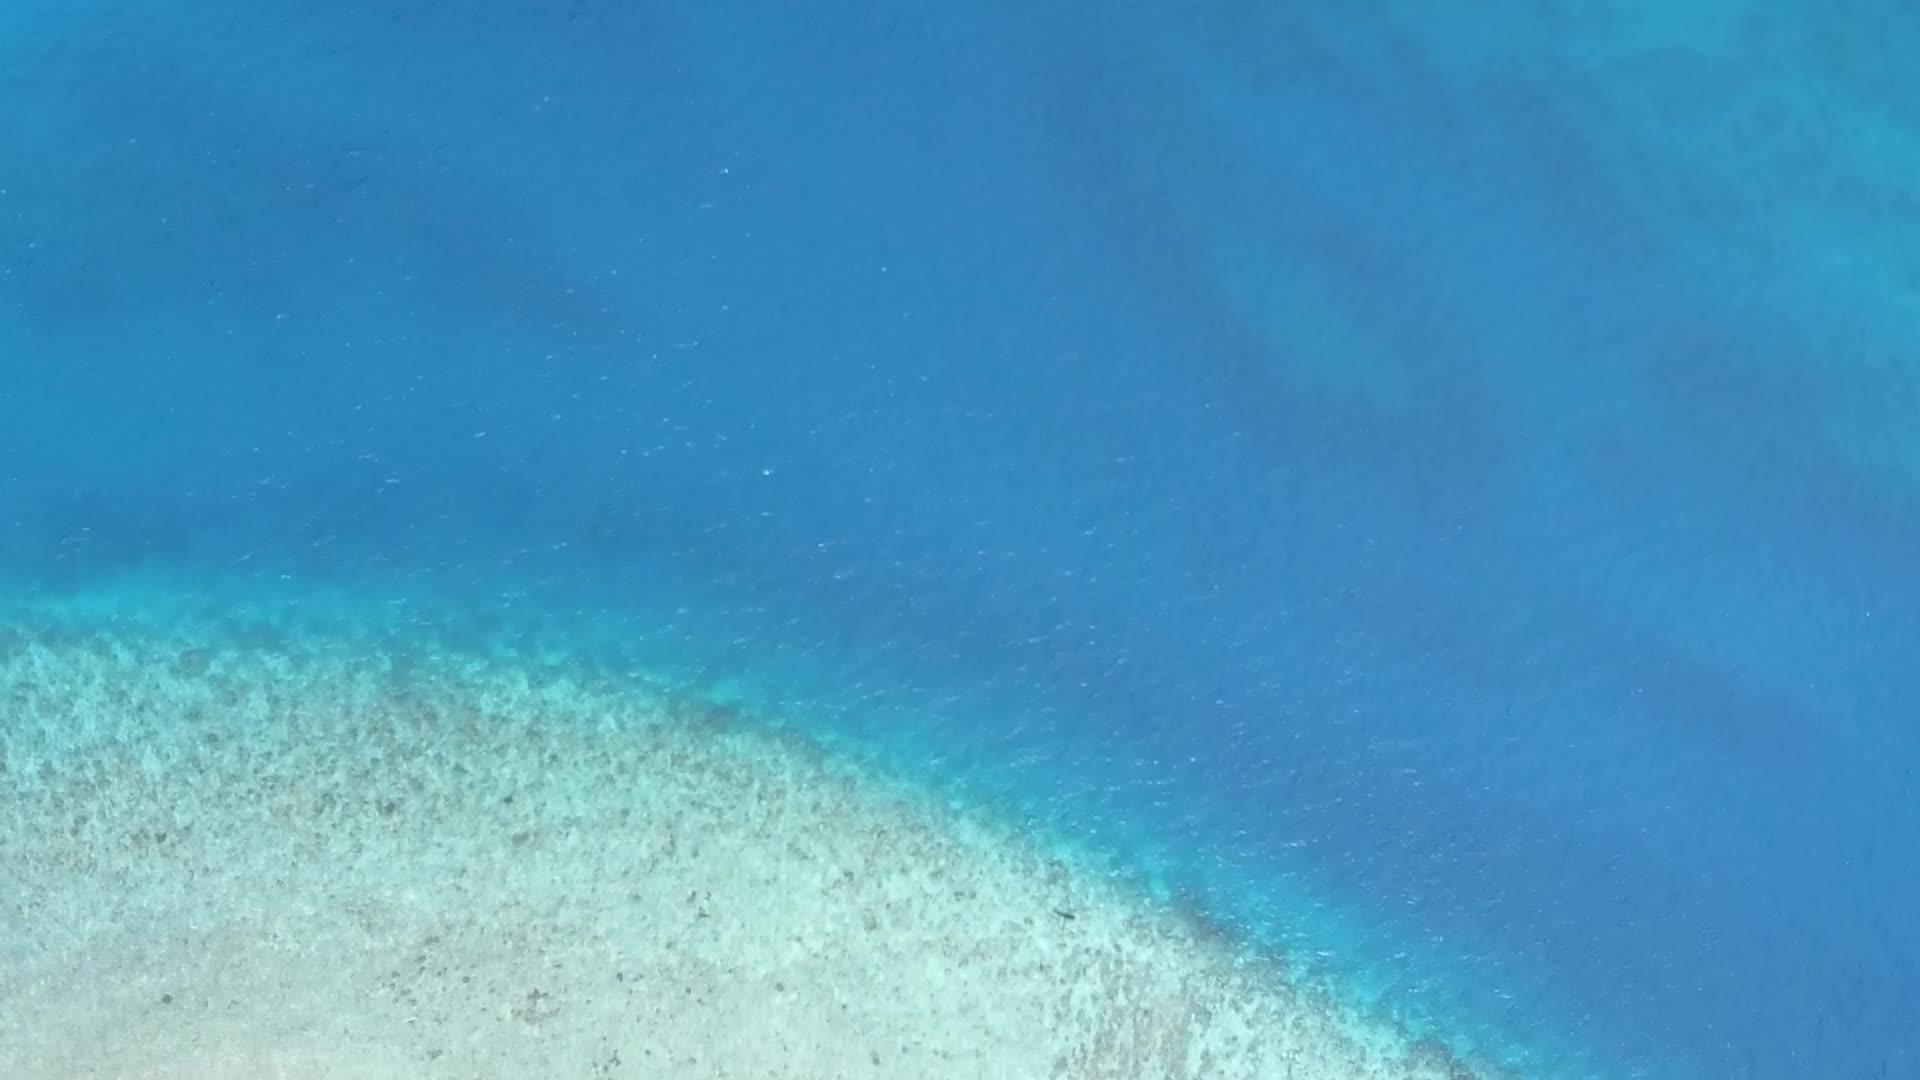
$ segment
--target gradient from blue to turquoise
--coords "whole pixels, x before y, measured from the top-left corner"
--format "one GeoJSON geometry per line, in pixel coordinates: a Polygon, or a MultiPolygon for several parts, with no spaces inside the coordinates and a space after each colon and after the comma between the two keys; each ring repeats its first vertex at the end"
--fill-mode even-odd
{"type": "Polygon", "coordinates": [[[649,661],[732,681],[866,753],[1022,815],[1163,894],[1285,949],[1360,1000],[1552,1075],[1872,1078],[1920,1071],[1920,869],[1920,724],[1920,355],[1920,91],[1899,65],[1920,43],[1920,13],[1898,2],[1738,5],[1384,5],[1365,15],[1314,5],[800,5],[572,2],[120,4],[24,2],[0,18],[0,555],[10,580],[52,589],[135,570],[186,586],[306,580],[432,590],[471,613],[626,634],[649,661]]]}

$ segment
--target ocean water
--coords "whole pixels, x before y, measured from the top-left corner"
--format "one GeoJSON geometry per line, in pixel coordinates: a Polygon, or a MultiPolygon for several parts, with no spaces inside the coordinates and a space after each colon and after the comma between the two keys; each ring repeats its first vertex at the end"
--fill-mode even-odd
{"type": "Polygon", "coordinates": [[[560,636],[800,726],[847,753],[1004,815],[1154,896],[1271,950],[1368,1010],[1535,1076],[1896,1077],[1920,1072],[1920,808],[1920,342],[1920,91],[1904,73],[1920,17],[1901,3],[1482,5],[1477,8],[1004,4],[932,7],[575,3],[135,5],[23,0],[0,16],[0,568],[16,593],[108,595],[129,612],[184,593],[283,606],[290,591],[452,614],[455,631],[560,636]]]}

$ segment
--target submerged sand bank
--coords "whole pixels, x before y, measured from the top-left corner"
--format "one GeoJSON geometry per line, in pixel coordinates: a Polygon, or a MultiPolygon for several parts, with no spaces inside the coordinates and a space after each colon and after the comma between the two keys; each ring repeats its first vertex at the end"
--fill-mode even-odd
{"type": "Polygon", "coordinates": [[[1321,996],[1288,988],[1197,927],[1069,870],[1026,839],[950,812],[837,762],[803,741],[632,687],[585,683],[552,669],[468,657],[401,661],[364,643],[254,646],[142,632],[130,635],[16,633],[0,644],[0,1060],[8,1077],[921,1077],[1116,1080],[1139,1078],[1457,1078],[1460,1066],[1334,1011],[1321,996]]]}

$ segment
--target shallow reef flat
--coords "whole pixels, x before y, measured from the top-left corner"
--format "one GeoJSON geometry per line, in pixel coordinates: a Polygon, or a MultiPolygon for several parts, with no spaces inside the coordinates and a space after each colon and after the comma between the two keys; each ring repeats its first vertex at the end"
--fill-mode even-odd
{"type": "Polygon", "coordinates": [[[58,622],[25,615],[0,634],[0,1059],[9,1078],[838,1077],[1281,1080],[1447,1080],[1490,1075],[1335,1008],[1326,994],[1287,983],[1220,935],[1054,858],[1032,837],[871,774],[776,726],[548,659],[383,648],[372,638],[305,636],[256,641],[213,624],[153,624],[67,615],[58,622]]]}

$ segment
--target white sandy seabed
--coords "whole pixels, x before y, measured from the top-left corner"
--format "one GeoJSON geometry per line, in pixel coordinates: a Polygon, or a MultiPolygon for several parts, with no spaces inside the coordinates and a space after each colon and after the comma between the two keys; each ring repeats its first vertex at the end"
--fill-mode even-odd
{"type": "Polygon", "coordinates": [[[808,1078],[1450,1080],[1484,1075],[1251,964],[1218,935],[1053,859],[1031,840],[860,771],[802,739],[647,690],[533,663],[448,654],[412,660],[363,642],[252,643],[214,630],[50,629],[28,620],[0,629],[0,1077],[37,1078],[808,1078]]]}

